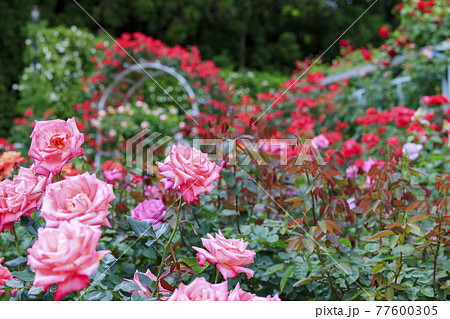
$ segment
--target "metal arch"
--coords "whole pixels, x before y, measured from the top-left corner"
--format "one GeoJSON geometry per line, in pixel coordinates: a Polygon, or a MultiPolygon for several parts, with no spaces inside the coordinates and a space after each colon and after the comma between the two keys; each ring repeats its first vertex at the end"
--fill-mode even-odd
{"type": "MultiPolygon", "coordinates": [[[[154,62],[146,61],[142,61],[138,64],[134,64],[129,66],[115,77],[113,82],[106,88],[98,104],[98,109],[102,111],[105,107],[107,99],[115,86],[130,73],[134,72],[145,73],[149,73],[144,69],[153,69],[160,70],[176,78],[181,85],[183,86],[189,97],[191,99],[195,102],[192,103],[192,112],[195,117],[199,114],[198,104],[196,100],[195,94],[193,90],[186,80],[175,68],[164,65],[158,60],[154,62]]],[[[135,87],[133,91],[137,88],[135,87]]],[[[144,82],[143,80],[141,84],[144,82]]]]}
{"type": "MultiPolygon", "coordinates": [[[[153,62],[144,60],[145,61],[139,61],[139,64],[128,65],[125,70],[116,75],[112,83],[106,88],[97,105],[97,110],[104,110],[107,100],[115,86],[123,80],[127,80],[126,76],[134,72],[143,73],[145,76],[134,83],[124,96],[129,97],[146,81],[162,73],[170,75],[177,79],[178,83],[182,85],[189,97],[193,101],[192,106],[192,115],[196,117],[199,113],[198,103],[194,91],[187,81],[184,76],[179,73],[175,68],[164,65],[158,60],[153,62]],[[149,72],[145,69],[152,69],[162,71],[157,73],[151,73],[149,79],[146,78],[149,72]]],[[[100,169],[102,152],[101,150],[97,150],[95,157],[95,163],[98,169],[100,169]]],[[[96,139],[97,146],[101,144],[101,134],[97,130],[96,139]]]]}

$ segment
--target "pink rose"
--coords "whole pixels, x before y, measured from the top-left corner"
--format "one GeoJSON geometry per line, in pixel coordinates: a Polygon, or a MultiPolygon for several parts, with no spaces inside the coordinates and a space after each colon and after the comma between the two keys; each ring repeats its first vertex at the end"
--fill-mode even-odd
{"type": "Polygon", "coordinates": [[[346,174],[348,178],[353,179],[357,178],[358,174],[358,167],[354,165],[353,165],[346,168],[346,174]]]}
{"type": "MultiPolygon", "coordinates": [[[[141,296],[146,298],[150,298],[151,296],[151,292],[148,287],[145,286],[140,283],[139,277],[138,273],[139,273],[148,277],[153,281],[157,281],[157,277],[149,270],[146,271],[148,272],[144,273],[137,271],[135,272],[133,280],[127,279],[124,278],[124,281],[135,283],[139,288],[141,290],[137,291],[133,291],[136,292],[141,296]]],[[[159,284],[159,290],[161,294],[166,295],[170,295],[170,291],[167,290],[163,288],[161,284],[159,284]]],[[[163,296],[160,300],[167,300],[167,297],[163,296]]]]}
{"type": "Polygon", "coordinates": [[[220,231],[220,229],[215,238],[208,234],[207,235],[209,239],[201,238],[203,245],[206,249],[195,247],[192,248],[197,251],[197,258],[199,266],[204,266],[206,261],[212,265],[217,264],[218,269],[226,280],[229,278],[234,278],[238,276],[238,272],[242,272],[247,274],[247,278],[253,277],[254,271],[244,267],[245,266],[254,262],[255,251],[250,250],[246,250],[249,243],[244,241],[243,239],[226,239],[220,231]]]}
{"type": "Polygon", "coordinates": [[[37,121],[31,135],[32,140],[28,155],[35,159],[36,168],[36,172],[47,176],[51,173],[58,174],[66,162],[77,156],[84,154],[83,148],[81,147],[84,141],[84,135],[78,129],[76,123],[75,118],[71,118],[66,121],[61,120],[37,121]]]}
{"type": "Polygon", "coordinates": [[[134,209],[131,210],[131,217],[137,220],[150,222],[155,230],[157,228],[163,223],[163,219],[166,213],[164,203],[160,200],[152,199],[148,199],[150,200],[145,200],[137,205],[134,209]]]}
{"type": "Polygon", "coordinates": [[[179,144],[173,146],[169,156],[165,159],[164,163],[157,162],[158,167],[162,176],[174,182],[172,188],[180,190],[186,202],[191,205],[196,200],[199,204],[199,195],[204,192],[208,193],[214,188],[213,181],[217,181],[220,176],[221,167],[208,159],[206,154],[196,149],[188,147],[179,144]]]}
{"type": "Polygon", "coordinates": [[[102,172],[104,177],[106,181],[111,182],[116,181],[114,180],[119,180],[123,179],[123,167],[119,162],[111,161],[113,160],[108,160],[103,163],[102,168],[102,172]]]}
{"type": "Polygon", "coordinates": [[[0,234],[5,229],[9,229],[11,230],[15,222],[19,220],[22,215],[31,215],[32,212],[40,208],[42,201],[42,195],[46,186],[51,180],[51,175],[49,178],[42,176],[36,175],[33,168],[25,168],[21,167],[17,175],[14,176],[12,181],[7,179],[0,182],[0,234]]]}
{"type": "MultiPolygon", "coordinates": [[[[5,258],[0,258],[0,286],[3,286],[5,283],[13,278],[9,269],[1,265],[1,264],[4,259],[5,258]]],[[[18,290],[16,289],[12,289],[14,290],[10,290],[12,295],[18,290]]],[[[0,290],[0,296],[4,294],[5,292],[6,291],[0,290]]]]}
{"type": "Polygon", "coordinates": [[[90,282],[89,277],[98,267],[100,261],[104,256],[111,252],[106,250],[100,251],[96,251],[97,245],[102,233],[99,226],[88,226],[73,220],[69,222],[65,221],[60,223],[58,228],[40,228],[38,231],[38,239],[28,251],[29,253],[27,264],[36,271],[33,286],[42,286],[45,292],[52,285],[56,283],[57,287],[55,296],[55,300],[60,300],[67,294],[84,289],[90,282]]]}
{"type": "Polygon", "coordinates": [[[164,178],[160,180],[160,183],[162,183],[164,188],[164,190],[167,190],[165,191],[172,189],[175,183],[175,181],[171,179],[167,178],[164,178]]]}
{"type": "Polygon", "coordinates": [[[240,288],[240,284],[238,283],[237,282],[235,289],[229,292],[228,301],[281,301],[277,294],[273,297],[269,295],[270,296],[264,297],[259,297],[254,294],[247,292],[240,288]]]}
{"type": "Polygon", "coordinates": [[[111,227],[106,217],[109,213],[108,208],[110,207],[109,203],[115,199],[112,185],[98,179],[95,174],[90,175],[86,172],[82,174],[74,176],[68,176],[65,180],[54,183],[48,186],[43,199],[43,203],[40,216],[46,220],[46,227],[57,227],[63,221],[75,220],[84,224],[93,226],[102,225],[111,227]]]}
{"type": "Polygon", "coordinates": [[[321,151],[325,150],[329,146],[329,142],[327,138],[323,135],[319,135],[313,138],[313,140],[314,144],[316,145],[318,150],[321,151]]]}
{"type": "Polygon", "coordinates": [[[158,187],[153,185],[149,185],[145,190],[144,195],[152,199],[162,199],[163,194],[162,193],[162,192],[158,187]]]}
{"type": "Polygon", "coordinates": [[[169,299],[169,301],[227,301],[228,297],[228,284],[226,281],[219,284],[212,284],[206,281],[206,279],[202,277],[197,277],[191,284],[187,285],[180,283],[179,287],[174,291],[172,295],[169,299]]]}

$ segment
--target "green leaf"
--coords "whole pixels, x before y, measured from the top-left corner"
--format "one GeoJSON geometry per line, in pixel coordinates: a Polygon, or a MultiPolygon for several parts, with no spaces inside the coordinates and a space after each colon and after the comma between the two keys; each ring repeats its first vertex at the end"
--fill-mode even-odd
{"type": "Polygon", "coordinates": [[[293,284],[293,287],[298,287],[296,286],[304,285],[310,282],[318,280],[325,278],[325,276],[314,276],[316,277],[311,277],[300,280],[293,284]]]}
{"type": "Polygon", "coordinates": [[[269,235],[266,239],[266,240],[268,243],[272,243],[277,242],[279,238],[277,234],[273,234],[269,235]]]}
{"type": "Polygon", "coordinates": [[[383,269],[384,269],[384,265],[383,263],[379,263],[375,265],[374,265],[371,270],[370,273],[373,274],[377,273],[383,269]]]}
{"type": "Polygon", "coordinates": [[[155,236],[156,234],[156,239],[158,239],[162,236],[166,234],[170,229],[169,230],[169,225],[165,223],[161,225],[156,231],[155,236]]]}
{"type": "Polygon", "coordinates": [[[20,220],[20,224],[26,228],[30,235],[35,236],[39,235],[38,234],[38,229],[42,227],[39,222],[39,221],[33,218],[26,216],[22,216],[20,220]]]}
{"type": "Polygon", "coordinates": [[[119,290],[130,293],[131,292],[135,290],[139,290],[139,287],[134,283],[125,281],[115,286],[114,291],[118,291],[119,290]]]}
{"type": "Polygon", "coordinates": [[[340,242],[346,246],[351,248],[351,243],[348,239],[344,238],[340,238],[339,241],[340,242]]]}
{"type": "Polygon", "coordinates": [[[294,274],[296,278],[300,280],[306,278],[309,268],[309,264],[306,262],[299,262],[295,264],[294,265],[294,274]]]}
{"type": "Polygon", "coordinates": [[[420,288],[420,292],[424,295],[428,297],[432,297],[434,296],[433,289],[432,287],[428,286],[423,286],[420,288]]]}
{"type": "Polygon", "coordinates": [[[239,194],[242,188],[242,185],[238,183],[237,183],[232,187],[230,188],[230,192],[231,196],[235,196],[239,194]]]}
{"type": "Polygon", "coordinates": [[[223,178],[227,184],[231,187],[232,187],[236,184],[236,180],[234,172],[233,172],[229,170],[223,169],[221,172],[223,178]]]}
{"type": "Polygon", "coordinates": [[[19,279],[23,281],[30,282],[34,281],[34,275],[31,271],[27,270],[23,271],[15,271],[11,273],[12,276],[19,279]]]}
{"type": "Polygon", "coordinates": [[[149,288],[151,288],[153,281],[146,275],[139,272],[138,273],[138,277],[141,284],[149,288]]]}
{"type": "Polygon", "coordinates": [[[309,237],[307,238],[303,238],[303,240],[302,241],[305,247],[309,252],[313,252],[314,250],[314,241],[309,237]]]}
{"type": "Polygon", "coordinates": [[[410,256],[414,253],[415,249],[412,245],[408,244],[404,244],[406,245],[399,245],[398,248],[405,256],[410,256]]]}
{"type": "Polygon", "coordinates": [[[154,238],[157,236],[153,230],[152,226],[149,222],[136,220],[129,216],[127,216],[128,224],[129,222],[130,226],[136,234],[140,237],[144,235],[150,236],[154,238]]]}
{"type": "Polygon", "coordinates": [[[285,273],[280,284],[280,295],[284,289],[285,286],[288,280],[292,274],[293,272],[293,267],[290,267],[285,273]]]}
{"type": "Polygon", "coordinates": [[[276,272],[281,271],[283,270],[285,265],[283,264],[275,264],[277,265],[273,265],[266,270],[263,275],[270,275],[276,272]]]}
{"type": "Polygon", "coordinates": [[[390,236],[389,243],[389,247],[392,249],[397,245],[399,237],[401,236],[399,235],[395,235],[391,237],[390,236]]]}
{"type": "Polygon", "coordinates": [[[345,262],[339,262],[337,268],[344,272],[345,275],[351,276],[353,273],[354,272],[352,267],[349,263],[345,262]]]}
{"type": "MultiPolygon", "coordinates": [[[[178,261],[182,261],[186,263],[194,272],[194,273],[199,274],[203,272],[208,266],[210,264],[206,263],[204,267],[198,265],[198,260],[194,257],[182,257],[178,259],[180,260],[178,261]]],[[[184,265],[183,267],[185,267],[184,265]]]]}
{"type": "Polygon", "coordinates": [[[20,256],[12,260],[5,262],[5,265],[9,267],[17,267],[17,266],[26,262],[27,262],[28,259],[26,257],[20,256]]]}
{"type": "Polygon", "coordinates": [[[22,288],[23,286],[23,282],[19,280],[15,279],[12,279],[8,281],[3,284],[7,287],[16,288],[22,288]]]}
{"type": "Polygon", "coordinates": [[[387,287],[385,291],[385,296],[388,301],[392,301],[394,297],[395,293],[394,294],[394,289],[391,287],[387,287]]]}

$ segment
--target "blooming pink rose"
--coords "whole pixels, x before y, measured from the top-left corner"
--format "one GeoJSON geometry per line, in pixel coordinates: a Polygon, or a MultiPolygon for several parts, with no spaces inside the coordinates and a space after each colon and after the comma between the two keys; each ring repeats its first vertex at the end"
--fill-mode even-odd
{"type": "Polygon", "coordinates": [[[110,160],[108,160],[103,163],[102,168],[102,172],[104,177],[106,181],[110,182],[123,179],[123,166],[118,162],[117,162],[110,160]]]}
{"type": "Polygon", "coordinates": [[[159,182],[163,184],[164,188],[164,190],[167,190],[165,191],[172,189],[175,183],[175,181],[171,179],[167,178],[164,178],[159,181],[159,182]]]}
{"type": "Polygon", "coordinates": [[[203,153],[199,150],[178,144],[177,146],[174,145],[169,155],[163,163],[157,162],[158,167],[162,176],[174,182],[172,188],[180,190],[186,202],[191,205],[196,200],[199,204],[199,195],[204,192],[208,193],[214,188],[213,181],[217,181],[220,176],[221,167],[207,158],[207,154],[203,153]]]}
{"type": "MultiPolygon", "coordinates": [[[[0,286],[3,286],[5,283],[13,278],[8,268],[5,267],[1,265],[1,264],[4,259],[5,258],[0,258],[0,286]]],[[[12,289],[14,290],[10,290],[12,295],[18,290],[16,289],[12,289]]],[[[6,291],[0,290],[0,296],[4,294],[5,292],[6,291]]]]}
{"type": "Polygon", "coordinates": [[[358,167],[354,165],[352,165],[346,168],[346,174],[348,178],[353,179],[357,178],[358,174],[358,167]]]}
{"type": "Polygon", "coordinates": [[[329,143],[328,139],[325,136],[321,134],[313,138],[313,141],[315,145],[316,145],[318,150],[322,151],[329,147],[329,143]]]}
{"type": "Polygon", "coordinates": [[[247,292],[240,288],[240,284],[238,283],[237,282],[235,289],[229,292],[228,301],[280,301],[282,300],[278,297],[278,293],[274,296],[260,297],[256,296],[256,295],[249,292],[247,292]]]}
{"type": "MultiPolygon", "coordinates": [[[[137,290],[133,292],[137,292],[140,296],[147,298],[151,298],[151,292],[148,287],[145,286],[140,283],[139,277],[138,273],[139,273],[148,277],[153,281],[157,281],[157,277],[149,270],[146,271],[148,272],[144,273],[137,271],[135,272],[133,280],[127,279],[124,278],[124,281],[135,283],[139,288],[141,290],[137,291],[137,290]]],[[[170,295],[170,291],[167,290],[163,288],[161,284],[159,284],[159,292],[164,296],[160,299],[163,300],[167,300],[167,297],[165,296],[164,295],[170,295]]]]}
{"type": "Polygon", "coordinates": [[[195,247],[192,248],[197,251],[197,258],[199,266],[204,266],[206,261],[211,264],[217,264],[218,269],[226,280],[229,278],[234,278],[238,276],[237,272],[242,272],[247,274],[247,278],[253,277],[254,271],[244,267],[245,266],[254,262],[255,251],[250,250],[246,250],[249,243],[244,241],[243,239],[226,239],[220,231],[220,229],[215,238],[208,234],[207,235],[209,239],[201,238],[203,245],[206,249],[195,247]]]}
{"type": "Polygon", "coordinates": [[[70,222],[64,221],[59,224],[58,228],[40,228],[38,231],[38,239],[28,251],[29,253],[27,264],[36,271],[33,286],[42,286],[45,292],[52,285],[56,283],[57,287],[55,296],[55,300],[60,300],[67,294],[84,289],[90,282],[89,277],[98,267],[100,260],[107,254],[111,252],[107,250],[96,251],[97,245],[102,233],[99,226],[90,226],[82,224],[72,219],[70,222]]]}
{"type": "Polygon", "coordinates": [[[40,216],[46,220],[46,227],[57,227],[63,221],[76,220],[84,224],[95,226],[96,225],[102,225],[111,227],[106,217],[109,213],[108,208],[111,206],[108,204],[116,198],[114,194],[112,185],[98,179],[95,174],[90,175],[86,172],[82,174],[74,176],[68,176],[65,180],[54,183],[48,186],[43,199],[43,203],[40,216]]]}
{"type": "Polygon", "coordinates": [[[12,181],[7,179],[0,182],[0,234],[5,229],[9,229],[11,230],[15,222],[19,220],[22,215],[31,215],[32,212],[40,208],[42,201],[42,195],[46,186],[51,180],[51,175],[49,178],[42,176],[36,175],[33,168],[26,168],[20,167],[18,175],[14,176],[12,181]]]}
{"type": "Polygon", "coordinates": [[[58,174],[66,162],[77,156],[84,154],[83,148],[81,147],[84,141],[84,135],[78,129],[76,123],[75,118],[71,118],[66,121],[61,120],[37,121],[31,135],[32,140],[28,155],[35,159],[36,168],[36,172],[47,176],[51,173],[58,174]]]}
{"type": "Polygon", "coordinates": [[[155,230],[157,228],[163,223],[163,219],[166,213],[164,203],[160,200],[152,199],[148,199],[150,200],[145,200],[137,205],[134,209],[131,210],[131,217],[137,220],[150,222],[155,230]]]}
{"type": "Polygon", "coordinates": [[[162,192],[158,187],[153,185],[149,185],[145,190],[144,195],[150,198],[151,199],[162,199],[163,194],[162,193],[162,192]]]}
{"type": "Polygon", "coordinates": [[[202,277],[197,277],[191,284],[187,285],[180,283],[179,287],[174,291],[172,295],[169,299],[169,301],[227,301],[228,297],[228,284],[226,281],[219,284],[212,284],[206,281],[206,279],[202,277]]]}

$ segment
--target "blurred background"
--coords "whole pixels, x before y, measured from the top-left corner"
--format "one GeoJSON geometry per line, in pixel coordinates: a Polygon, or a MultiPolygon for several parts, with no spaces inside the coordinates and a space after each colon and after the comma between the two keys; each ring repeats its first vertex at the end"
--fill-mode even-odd
{"type": "MultiPolygon", "coordinates": [[[[161,40],[170,46],[179,45],[185,47],[198,46],[203,59],[211,59],[219,67],[224,78],[235,72],[252,72],[275,86],[288,78],[294,66],[294,61],[319,55],[329,47],[373,2],[368,0],[225,0],[218,1],[207,0],[80,0],[80,4],[115,38],[126,32],[138,31],[161,40]]],[[[100,40],[105,39],[104,33],[73,0],[32,0],[10,1],[1,0],[0,5],[1,18],[0,55],[0,136],[9,136],[13,120],[32,105],[47,104],[49,97],[67,108],[83,100],[80,91],[80,78],[91,74],[94,64],[90,60],[93,54],[92,49],[100,40]],[[64,80],[65,89],[71,96],[65,94],[62,101],[57,96],[58,90],[54,82],[55,78],[64,80]],[[50,64],[54,70],[45,75],[50,64]]],[[[395,27],[396,23],[392,10],[399,2],[395,0],[379,0],[364,17],[363,22],[350,29],[345,36],[352,45],[377,47],[384,41],[378,34],[379,28],[387,24],[395,27]]],[[[337,43],[323,57],[323,62],[329,62],[340,53],[337,43]]]]}

